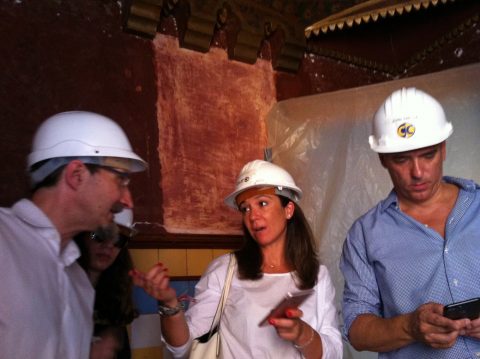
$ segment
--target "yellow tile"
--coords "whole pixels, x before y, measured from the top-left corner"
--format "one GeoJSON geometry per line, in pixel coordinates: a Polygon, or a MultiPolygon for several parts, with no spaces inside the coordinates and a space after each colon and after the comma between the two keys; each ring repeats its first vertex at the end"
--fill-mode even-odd
{"type": "Polygon", "coordinates": [[[132,257],[135,268],[143,272],[147,271],[156,264],[158,263],[158,249],[130,249],[129,251],[132,257]]]}
{"type": "Polygon", "coordinates": [[[187,253],[186,255],[187,250],[183,249],[159,249],[159,262],[161,262],[168,267],[170,277],[171,276],[187,276],[187,253]]]}
{"type": "Polygon", "coordinates": [[[216,258],[224,254],[230,253],[234,250],[230,249],[214,249],[213,252],[213,258],[216,258]]]}
{"type": "Polygon", "coordinates": [[[187,249],[187,275],[192,276],[200,276],[204,272],[208,265],[213,259],[213,251],[210,249],[187,249]]]}
{"type": "Polygon", "coordinates": [[[149,348],[145,348],[133,349],[132,352],[132,359],[163,359],[163,351],[162,347],[153,347],[149,348]]]}

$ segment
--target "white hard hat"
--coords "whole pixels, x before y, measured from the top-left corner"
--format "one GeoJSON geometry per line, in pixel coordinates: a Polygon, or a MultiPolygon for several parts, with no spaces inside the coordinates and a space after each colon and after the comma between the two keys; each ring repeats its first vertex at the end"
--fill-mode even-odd
{"type": "Polygon", "coordinates": [[[124,235],[129,238],[132,238],[138,231],[134,228],[135,224],[133,221],[133,213],[132,209],[128,208],[123,208],[122,210],[114,215],[114,222],[118,225],[119,233],[124,235]]]}
{"type": "Polygon", "coordinates": [[[415,88],[403,88],[392,93],[384,102],[377,111],[373,119],[373,133],[369,138],[369,143],[372,150],[379,153],[389,153],[409,151],[437,144],[442,142],[448,138],[453,132],[453,127],[451,123],[447,122],[445,114],[443,109],[439,102],[431,96],[424,92],[415,88]]]}
{"type": "Polygon", "coordinates": [[[273,187],[277,195],[285,196],[295,202],[299,201],[302,195],[301,188],[297,187],[291,175],[284,169],[270,162],[259,160],[255,160],[246,164],[242,169],[237,179],[235,190],[224,199],[225,204],[232,208],[237,209],[236,197],[241,193],[248,189],[256,187],[273,187]]]}
{"type": "Polygon", "coordinates": [[[38,129],[33,139],[32,151],[28,157],[28,169],[40,161],[55,159],[49,166],[41,166],[36,173],[31,173],[33,182],[39,182],[59,167],[73,159],[80,159],[86,163],[105,165],[111,162],[111,167],[118,167],[133,172],[144,171],[147,167],[147,163],[133,152],[129,141],[121,127],[111,119],[95,113],[83,111],[71,111],[54,115],[43,122],[38,129]]]}
{"type": "Polygon", "coordinates": [[[123,210],[117,213],[115,213],[114,218],[114,222],[118,225],[120,225],[130,229],[133,228],[133,213],[132,209],[128,208],[123,208],[123,210]]]}

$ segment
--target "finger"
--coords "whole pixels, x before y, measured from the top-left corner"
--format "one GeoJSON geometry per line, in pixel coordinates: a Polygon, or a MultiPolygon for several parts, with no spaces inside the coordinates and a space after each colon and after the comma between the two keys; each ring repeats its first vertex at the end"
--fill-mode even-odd
{"type": "Polygon", "coordinates": [[[297,319],[277,318],[275,318],[271,324],[280,329],[290,329],[294,327],[298,321],[297,319]]]}
{"type": "Polygon", "coordinates": [[[443,317],[443,310],[444,306],[442,304],[430,302],[431,303],[428,303],[423,306],[426,311],[431,312],[443,317]]]}
{"type": "Polygon", "coordinates": [[[152,267],[146,274],[146,279],[151,280],[158,276],[162,275],[163,274],[169,270],[161,263],[158,263],[158,264],[152,267]]]}
{"type": "Polygon", "coordinates": [[[429,333],[426,337],[425,336],[427,344],[435,348],[448,348],[454,345],[459,333],[459,332],[456,331],[445,334],[433,333],[429,333]]]}
{"type": "Polygon", "coordinates": [[[442,305],[435,303],[430,303],[420,307],[418,316],[420,329],[424,332],[449,333],[453,331],[457,331],[462,329],[468,324],[468,320],[463,319],[459,320],[453,320],[443,316],[442,305]]]}
{"type": "Polygon", "coordinates": [[[476,327],[480,328],[480,318],[475,319],[470,321],[472,327],[476,327]]]}
{"type": "Polygon", "coordinates": [[[131,269],[133,270],[130,270],[128,274],[129,274],[132,279],[133,283],[137,286],[143,287],[144,285],[145,280],[144,278],[144,274],[136,269],[131,269]]]}
{"type": "Polygon", "coordinates": [[[471,321],[466,325],[464,329],[460,331],[460,335],[462,335],[471,336],[476,338],[480,338],[480,319],[476,319],[471,321]]]}
{"type": "Polygon", "coordinates": [[[467,328],[471,327],[471,321],[468,319],[464,319],[452,320],[448,318],[441,316],[434,318],[433,322],[438,328],[442,328],[444,333],[448,333],[450,332],[463,330],[467,328]]]}
{"type": "Polygon", "coordinates": [[[274,325],[277,332],[283,339],[290,340],[295,340],[301,334],[303,322],[299,319],[287,319],[282,318],[274,320],[274,325]]]}
{"type": "Polygon", "coordinates": [[[146,280],[145,278],[141,277],[133,277],[133,284],[144,289],[148,294],[156,297],[160,292],[168,289],[169,287],[169,278],[165,278],[153,280],[146,280]]]}
{"type": "Polygon", "coordinates": [[[169,287],[170,279],[168,272],[168,269],[162,269],[164,270],[157,271],[156,274],[151,277],[146,279],[154,287],[162,289],[165,289],[169,287]]]}
{"type": "Polygon", "coordinates": [[[285,315],[288,318],[294,319],[303,317],[303,313],[300,309],[296,308],[288,308],[287,310],[286,308],[285,315]]]}

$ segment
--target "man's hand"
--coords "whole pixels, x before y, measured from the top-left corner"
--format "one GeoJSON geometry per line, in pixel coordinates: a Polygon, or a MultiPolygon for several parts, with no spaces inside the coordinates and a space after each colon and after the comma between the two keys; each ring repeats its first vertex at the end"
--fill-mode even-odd
{"type": "Polygon", "coordinates": [[[469,319],[464,319],[452,320],[443,316],[443,305],[436,303],[428,303],[420,306],[415,312],[410,314],[409,326],[408,329],[412,337],[417,341],[422,342],[431,347],[441,349],[448,348],[453,346],[458,336],[467,333],[469,326],[475,335],[480,336],[480,319],[474,330],[469,319]]]}
{"type": "Polygon", "coordinates": [[[463,335],[473,337],[477,339],[480,339],[480,318],[478,318],[474,320],[471,320],[469,324],[461,335],[463,335]]]}

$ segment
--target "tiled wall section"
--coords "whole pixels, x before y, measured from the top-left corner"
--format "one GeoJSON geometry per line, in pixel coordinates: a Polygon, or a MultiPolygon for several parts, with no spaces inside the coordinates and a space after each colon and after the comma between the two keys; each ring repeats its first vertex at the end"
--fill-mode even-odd
{"type": "MultiPolygon", "coordinates": [[[[193,290],[196,280],[186,281],[175,281],[175,277],[183,277],[187,276],[198,277],[204,272],[211,260],[223,254],[231,252],[230,250],[212,249],[214,250],[202,249],[131,249],[130,251],[136,268],[142,271],[146,271],[156,264],[160,262],[168,267],[170,276],[173,277],[172,284],[177,290],[178,295],[184,294],[193,295],[193,290]]],[[[159,319],[156,309],[156,300],[150,297],[140,288],[135,288],[134,293],[135,301],[141,315],[134,321],[130,327],[130,337],[132,349],[132,359],[166,359],[170,357],[165,354],[160,341],[160,326],[159,319]]]]}

